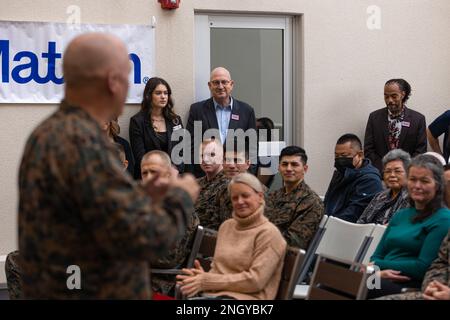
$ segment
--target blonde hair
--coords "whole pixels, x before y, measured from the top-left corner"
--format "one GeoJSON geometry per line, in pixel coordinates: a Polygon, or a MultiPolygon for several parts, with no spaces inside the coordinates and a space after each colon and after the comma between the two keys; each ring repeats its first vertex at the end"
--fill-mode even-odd
{"type": "Polygon", "coordinates": [[[231,188],[234,184],[239,183],[245,184],[246,185],[252,188],[255,192],[260,193],[264,193],[263,188],[261,182],[253,175],[249,173],[242,173],[232,178],[228,185],[228,191],[229,195],[231,192],[231,188]]]}

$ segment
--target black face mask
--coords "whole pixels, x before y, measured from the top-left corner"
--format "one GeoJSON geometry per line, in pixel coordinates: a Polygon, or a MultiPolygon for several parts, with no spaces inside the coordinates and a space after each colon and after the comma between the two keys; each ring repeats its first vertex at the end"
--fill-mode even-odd
{"type": "Polygon", "coordinates": [[[353,164],[353,157],[338,157],[340,158],[335,158],[335,161],[334,165],[337,170],[342,174],[344,173],[346,168],[350,168],[351,169],[355,168],[353,164]]]}

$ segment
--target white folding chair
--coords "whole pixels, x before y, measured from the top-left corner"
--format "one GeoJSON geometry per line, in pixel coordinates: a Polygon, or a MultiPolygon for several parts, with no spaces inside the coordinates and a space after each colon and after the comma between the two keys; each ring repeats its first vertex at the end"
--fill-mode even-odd
{"type": "MultiPolygon", "coordinates": [[[[309,269],[316,255],[324,255],[354,262],[360,262],[362,258],[362,254],[365,249],[375,226],[374,224],[357,224],[345,221],[335,217],[329,217],[325,225],[322,236],[317,246],[308,262],[309,264],[304,266],[303,273],[309,269]]],[[[304,299],[306,298],[309,286],[300,284],[295,287],[294,296],[295,299],[304,299]]]]}
{"type": "Polygon", "coordinates": [[[371,234],[370,241],[363,255],[362,263],[367,265],[370,261],[371,256],[372,256],[376,249],[384,233],[387,228],[388,227],[380,224],[376,224],[371,234]]]}
{"type": "Polygon", "coordinates": [[[363,246],[367,240],[371,235],[376,224],[359,224],[353,223],[334,217],[329,217],[326,225],[324,234],[315,252],[317,255],[321,254],[347,260],[357,262],[363,246]]]}

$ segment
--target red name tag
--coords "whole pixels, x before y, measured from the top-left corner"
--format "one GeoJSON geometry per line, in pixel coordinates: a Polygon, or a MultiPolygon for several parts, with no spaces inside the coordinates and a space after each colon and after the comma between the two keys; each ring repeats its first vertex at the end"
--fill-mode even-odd
{"type": "Polygon", "coordinates": [[[239,118],[239,115],[235,114],[232,114],[231,117],[233,120],[237,120],[238,122],[239,118]]]}

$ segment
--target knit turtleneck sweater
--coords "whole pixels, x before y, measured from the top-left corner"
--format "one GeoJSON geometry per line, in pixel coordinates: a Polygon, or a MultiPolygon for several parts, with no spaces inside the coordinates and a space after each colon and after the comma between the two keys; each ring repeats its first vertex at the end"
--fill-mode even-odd
{"type": "Polygon", "coordinates": [[[262,206],[246,218],[242,218],[233,213],[231,219],[225,221],[219,228],[217,241],[213,263],[210,271],[202,275],[202,291],[209,295],[226,295],[238,299],[261,299],[268,300],[275,299],[280,280],[286,247],[286,243],[278,228],[274,225],[263,215],[264,207],[262,206]]]}

